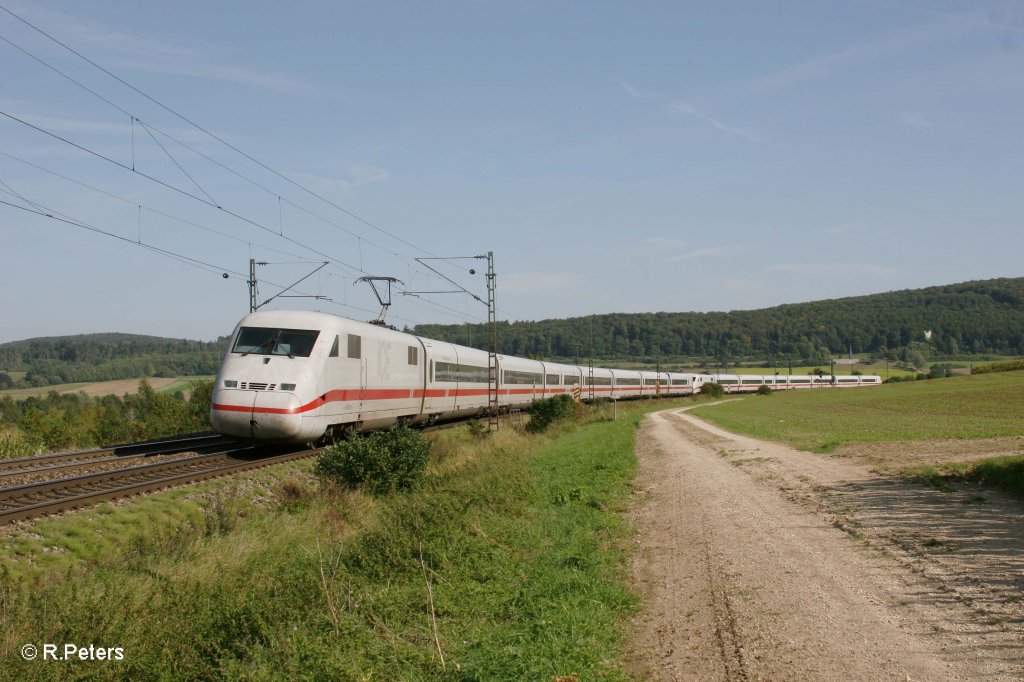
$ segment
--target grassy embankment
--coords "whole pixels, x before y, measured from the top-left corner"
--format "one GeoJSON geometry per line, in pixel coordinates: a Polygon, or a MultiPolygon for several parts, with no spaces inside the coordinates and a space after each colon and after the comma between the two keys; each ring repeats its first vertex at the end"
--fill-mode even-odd
{"type": "Polygon", "coordinates": [[[625,679],[621,655],[625,629],[639,601],[625,586],[628,546],[623,516],[635,467],[633,437],[642,412],[681,404],[677,400],[620,408],[616,423],[601,418],[552,436],[531,436],[509,430],[478,440],[462,428],[431,435],[436,442],[425,482],[416,492],[375,499],[361,493],[320,491],[307,463],[260,473],[243,485],[235,480],[182,489],[41,522],[9,535],[0,550],[0,611],[6,620],[0,648],[5,674],[18,679],[238,678],[263,679],[545,679],[578,673],[580,679],[625,679]],[[124,647],[123,662],[25,662],[17,652],[28,641],[124,647]]]}
{"type": "MultiPolygon", "coordinates": [[[[859,443],[947,439],[967,440],[1024,435],[1024,371],[1013,371],[889,385],[864,389],[826,389],[780,392],[768,397],[750,396],[738,401],[697,409],[694,413],[731,431],[783,442],[804,450],[826,453],[844,445],[859,443]]],[[[950,462],[939,467],[936,471],[908,470],[910,474],[982,480],[1002,487],[1024,497],[1024,456],[1007,456],[969,462],[950,462]]]]}

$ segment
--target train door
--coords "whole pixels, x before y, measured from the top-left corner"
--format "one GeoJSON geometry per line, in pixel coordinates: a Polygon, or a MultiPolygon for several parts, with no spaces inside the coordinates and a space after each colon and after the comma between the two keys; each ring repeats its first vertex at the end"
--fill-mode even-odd
{"type": "Polygon", "coordinates": [[[365,374],[361,336],[342,332],[334,336],[326,361],[323,383],[320,387],[320,392],[326,401],[324,409],[328,415],[348,415],[352,417],[362,411],[361,397],[365,384],[365,374]]]}
{"type": "Polygon", "coordinates": [[[362,419],[361,415],[364,407],[363,396],[366,386],[366,365],[365,350],[362,335],[350,334],[341,335],[341,342],[344,348],[339,350],[344,357],[342,364],[343,375],[342,384],[346,400],[347,412],[357,414],[357,419],[362,419]]]}

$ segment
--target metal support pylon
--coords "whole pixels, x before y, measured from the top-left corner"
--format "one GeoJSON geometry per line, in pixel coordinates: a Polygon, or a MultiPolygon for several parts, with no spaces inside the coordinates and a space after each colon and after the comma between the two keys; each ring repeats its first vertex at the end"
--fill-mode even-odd
{"type": "Polygon", "coordinates": [[[488,270],[486,275],[488,296],[488,317],[489,335],[488,356],[489,378],[488,409],[488,423],[489,431],[496,432],[499,428],[499,396],[498,392],[499,384],[499,370],[497,358],[498,347],[497,342],[495,292],[495,279],[493,251],[487,253],[488,270]]]}
{"type": "Polygon", "coordinates": [[[589,392],[588,397],[590,401],[594,401],[595,397],[594,376],[594,362],[593,319],[590,319],[590,353],[588,373],[589,392]]]}

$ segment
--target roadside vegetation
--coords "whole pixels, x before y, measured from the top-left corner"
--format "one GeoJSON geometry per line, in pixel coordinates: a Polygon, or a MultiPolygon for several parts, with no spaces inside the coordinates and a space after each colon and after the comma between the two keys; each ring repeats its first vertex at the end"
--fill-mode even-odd
{"type": "Polygon", "coordinates": [[[992,363],[980,366],[973,370],[973,374],[978,374],[1002,372],[1024,370],[1024,358],[1012,360],[992,363]]]}
{"type": "Polygon", "coordinates": [[[132,442],[172,435],[210,430],[209,409],[213,381],[191,382],[174,393],[158,393],[143,379],[136,393],[120,397],[114,396],[92,397],[81,394],[59,394],[53,391],[43,397],[32,397],[17,401],[7,397],[0,399],[0,457],[6,458],[132,442]]]}
{"type": "Polygon", "coordinates": [[[505,428],[486,437],[464,427],[428,434],[430,457],[424,474],[406,489],[372,493],[364,486],[354,490],[316,477],[309,461],[226,481],[171,491],[9,530],[0,548],[0,608],[6,620],[0,643],[6,673],[17,679],[172,679],[558,679],[628,679],[622,662],[625,633],[639,600],[627,588],[629,542],[624,517],[635,471],[634,432],[644,412],[692,402],[679,400],[620,405],[616,422],[608,406],[586,408],[585,415],[553,420],[543,435],[505,428]],[[17,651],[25,642],[68,642],[124,647],[124,661],[47,663],[23,661],[17,651]]]}

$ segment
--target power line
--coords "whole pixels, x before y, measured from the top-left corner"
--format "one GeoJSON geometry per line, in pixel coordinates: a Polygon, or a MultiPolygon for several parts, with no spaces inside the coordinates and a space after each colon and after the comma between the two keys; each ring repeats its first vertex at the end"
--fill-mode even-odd
{"type": "MultiPolygon", "coordinates": [[[[10,193],[18,197],[36,208],[22,206],[0,199],[0,205],[4,205],[106,236],[131,245],[145,249],[191,266],[224,277],[228,272],[246,280],[247,275],[229,268],[225,268],[166,249],[142,242],[133,240],[76,219],[56,211],[48,209],[28,199],[11,189],[10,193]]],[[[372,314],[372,310],[337,302],[330,298],[322,299],[329,303],[365,313],[372,314]]],[[[265,280],[267,284],[284,290],[284,286],[271,281],[265,280]]],[[[396,316],[396,318],[415,325],[415,321],[396,316]]],[[[10,187],[1,181],[5,186],[10,187]]]]}
{"type": "MultiPolygon", "coordinates": [[[[357,238],[361,244],[364,238],[323,216],[278,194],[269,188],[152,125],[148,125],[124,108],[5,37],[0,36],[2,40],[32,59],[106,103],[118,111],[130,117],[133,131],[133,163],[130,167],[96,151],[5,112],[0,114],[160,185],[217,209],[267,232],[273,234],[355,272],[366,274],[361,265],[356,267],[289,237],[283,236],[283,226],[279,232],[221,206],[181,165],[152,132],[155,131],[208,161],[263,190],[294,207],[335,227],[357,238]],[[201,197],[146,173],[136,170],[134,162],[134,122],[139,123],[161,149],[206,198],[201,197]]],[[[147,94],[63,42],[19,16],[1,4],[0,9],[155,104],[288,183],[332,206],[364,224],[423,253],[430,252],[395,235],[322,196],[279,172],[147,94]]],[[[225,236],[231,236],[218,231],[146,206],[151,212],[225,236]]],[[[468,315],[427,299],[428,306],[446,310],[461,318],[468,315]]],[[[370,240],[365,240],[369,244],[391,255],[412,260],[409,256],[404,256],[370,240]]],[[[138,206],[141,212],[143,206],[83,183],[78,184],[138,206]]],[[[41,169],[74,182],[79,182],[57,173],[35,166],[41,169]]]]}
{"type": "MultiPolygon", "coordinates": [[[[221,207],[195,180],[181,165],[169,151],[157,140],[152,131],[156,132],[200,157],[273,196],[306,213],[360,240],[360,244],[364,241],[388,254],[412,261],[412,257],[400,254],[372,240],[365,239],[354,232],[328,218],[282,196],[268,187],[199,150],[152,124],[148,124],[138,117],[48,62],[1,35],[0,38],[27,56],[129,117],[132,125],[132,149],[133,159],[131,170],[135,172],[135,161],[134,126],[136,122],[143,127],[158,146],[210,201],[214,206],[221,207]]],[[[283,235],[283,224],[279,234],[283,235]]]]}
{"type": "Polygon", "coordinates": [[[382,228],[295,181],[232,144],[175,110],[149,95],[98,63],[41,29],[1,4],[1,9],[19,21],[80,58],[144,98],[256,164],[293,186],[317,198],[363,224],[416,250],[431,256],[434,254],[382,228]]]}
{"type": "Polygon", "coordinates": [[[263,249],[294,258],[302,258],[302,256],[275,248],[264,244],[254,242],[166,212],[110,192],[14,155],[0,150],[0,155],[82,187],[133,206],[141,208],[149,212],[238,242],[257,246],[263,249]]]}
{"type": "Polygon", "coordinates": [[[361,269],[299,242],[253,220],[209,201],[192,193],[140,171],[136,170],[101,153],[86,147],[4,111],[0,111],[0,115],[8,118],[96,157],[114,165],[124,170],[135,174],[225,213],[267,232],[314,252],[356,272],[362,272],[361,269]]]}
{"type": "MultiPolygon", "coordinates": [[[[0,115],[8,118],[87,153],[116,166],[128,172],[136,174],[142,177],[220,211],[316,254],[351,270],[365,275],[370,274],[361,268],[347,263],[333,256],[274,230],[255,221],[209,201],[192,193],[163,181],[136,169],[130,168],[126,165],[101,153],[84,146],[22,119],[7,112],[0,110],[0,115]]],[[[431,305],[444,307],[430,300],[431,305]]]]}
{"type": "Polygon", "coordinates": [[[48,209],[16,193],[14,193],[35,208],[22,206],[0,199],[0,203],[15,208],[57,221],[97,233],[140,247],[153,251],[210,272],[220,275],[231,273],[245,278],[245,274],[226,268],[222,268],[218,266],[168,250],[128,238],[78,220],[59,212],[48,209]]]}

